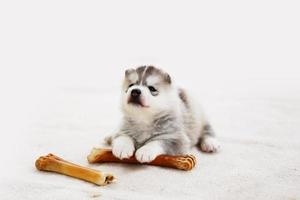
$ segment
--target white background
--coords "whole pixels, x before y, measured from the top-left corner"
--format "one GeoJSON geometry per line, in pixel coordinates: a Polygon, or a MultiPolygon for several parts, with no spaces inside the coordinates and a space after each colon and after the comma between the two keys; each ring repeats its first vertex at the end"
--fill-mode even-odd
{"type": "MultiPolygon", "coordinates": [[[[269,98],[299,100],[300,84],[300,8],[299,1],[127,1],[0,1],[0,122],[1,174],[7,163],[11,163],[8,171],[13,172],[22,156],[30,158],[29,154],[38,147],[39,134],[30,134],[42,116],[54,110],[58,113],[68,105],[59,105],[62,101],[55,95],[77,92],[87,96],[95,94],[109,104],[98,104],[94,114],[85,113],[81,127],[94,127],[90,129],[95,133],[99,123],[107,124],[103,130],[108,131],[113,128],[113,119],[117,118],[119,88],[125,68],[148,64],[152,64],[167,70],[177,83],[191,89],[208,104],[209,112],[221,128],[226,125],[222,119],[225,115],[221,113],[210,104],[211,100],[221,106],[227,98],[237,96],[265,95],[269,98]],[[101,110],[105,110],[102,116],[101,110]]],[[[291,120],[300,117],[298,113],[291,116],[291,120]]],[[[254,119],[261,113],[254,113],[250,116],[254,119]]],[[[226,134],[221,131],[220,137],[226,138],[226,134]]],[[[89,100],[82,100],[84,104],[89,104],[89,100]]],[[[70,108],[75,114],[76,106],[70,108]]]]}

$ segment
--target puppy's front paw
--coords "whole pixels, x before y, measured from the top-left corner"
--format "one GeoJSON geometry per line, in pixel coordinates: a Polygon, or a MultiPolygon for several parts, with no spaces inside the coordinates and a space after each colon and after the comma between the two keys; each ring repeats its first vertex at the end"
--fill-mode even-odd
{"type": "Polygon", "coordinates": [[[162,154],[162,152],[161,147],[152,145],[147,145],[143,146],[139,149],[136,151],[135,156],[138,161],[142,163],[147,163],[153,161],[157,156],[162,154]]]}
{"type": "Polygon", "coordinates": [[[122,137],[115,139],[113,142],[112,148],[112,152],[114,156],[120,159],[130,158],[134,153],[135,149],[133,142],[132,143],[131,139],[125,138],[120,138],[122,137]]]}
{"type": "Polygon", "coordinates": [[[220,148],[220,144],[219,143],[216,139],[211,137],[208,137],[204,139],[203,140],[200,145],[201,150],[204,152],[211,153],[218,152],[220,148]]]}
{"type": "Polygon", "coordinates": [[[134,152],[134,148],[133,148],[129,146],[125,146],[119,147],[121,146],[117,146],[112,148],[112,152],[114,156],[120,159],[130,158],[133,154],[134,152]]]}

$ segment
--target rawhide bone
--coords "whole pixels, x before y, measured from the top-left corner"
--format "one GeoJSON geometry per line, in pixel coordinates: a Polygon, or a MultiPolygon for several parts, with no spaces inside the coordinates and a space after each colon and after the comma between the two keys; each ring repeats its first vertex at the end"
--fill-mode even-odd
{"type": "MultiPolygon", "coordinates": [[[[190,170],[194,167],[196,163],[196,159],[193,155],[175,156],[163,155],[159,155],[161,156],[156,157],[156,159],[149,163],[144,163],[146,164],[172,168],[184,170],[190,170]]],[[[141,163],[137,161],[135,157],[133,156],[128,159],[120,159],[115,157],[110,149],[93,148],[91,152],[88,156],[87,158],[89,163],[102,163],[113,162],[124,163],[141,164],[141,163]]]]}
{"type": "Polygon", "coordinates": [[[55,172],[61,174],[84,180],[93,183],[97,185],[106,185],[110,183],[114,180],[114,176],[113,175],[108,173],[104,173],[100,171],[77,165],[62,159],[52,154],[49,154],[45,156],[42,156],[36,160],[35,165],[38,170],[45,171],[55,172]]]}

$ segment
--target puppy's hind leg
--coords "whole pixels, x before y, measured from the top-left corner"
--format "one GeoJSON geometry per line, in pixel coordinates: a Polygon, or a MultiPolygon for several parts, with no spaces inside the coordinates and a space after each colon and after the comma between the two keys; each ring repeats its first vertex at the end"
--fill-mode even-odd
{"type": "Polygon", "coordinates": [[[210,124],[205,124],[207,125],[204,125],[201,135],[201,136],[199,139],[199,147],[201,151],[208,153],[213,153],[218,152],[220,148],[220,144],[219,143],[215,137],[215,134],[210,124]]]}
{"type": "Polygon", "coordinates": [[[111,146],[112,144],[112,142],[114,135],[109,135],[104,138],[104,143],[107,145],[111,146]]]}

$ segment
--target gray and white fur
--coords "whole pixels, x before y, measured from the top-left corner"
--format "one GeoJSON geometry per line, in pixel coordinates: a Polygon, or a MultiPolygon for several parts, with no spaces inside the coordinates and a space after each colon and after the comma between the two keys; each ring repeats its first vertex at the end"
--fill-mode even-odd
{"type": "Polygon", "coordinates": [[[142,66],[135,69],[128,69],[125,73],[125,77],[122,88],[122,103],[123,119],[119,132],[110,138],[112,145],[112,151],[115,156],[121,159],[128,158],[135,154],[136,159],[141,162],[150,162],[155,159],[158,155],[164,154],[175,155],[185,154],[191,146],[199,145],[200,149],[205,152],[215,152],[219,149],[219,145],[214,136],[213,130],[204,115],[200,107],[185,90],[176,87],[172,82],[170,75],[158,68],[151,66],[142,66]]]}

